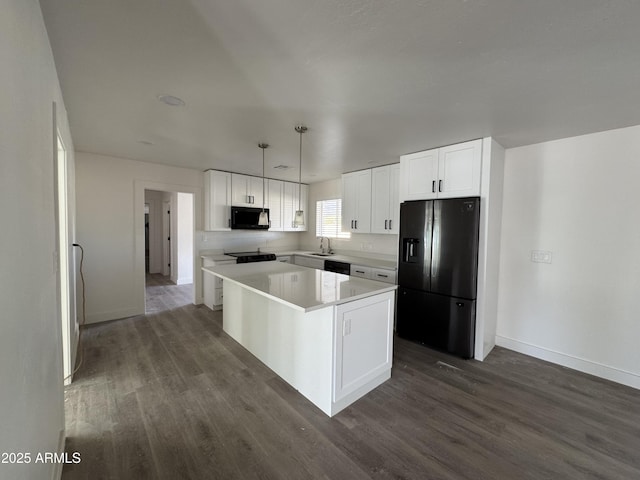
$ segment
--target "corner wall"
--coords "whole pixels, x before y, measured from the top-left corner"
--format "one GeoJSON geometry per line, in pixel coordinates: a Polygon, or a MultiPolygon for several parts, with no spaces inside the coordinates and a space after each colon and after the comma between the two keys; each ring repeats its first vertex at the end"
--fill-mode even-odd
{"type": "MultiPolygon", "coordinates": [[[[64,419],[63,377],[61,339],[60,300],[57,294],[57,272],[54,262],[56,244],[54,186],[54,153],[57,149],[53,121],[53,101],[57,106],[57,124],[69,153],[69,172],[73,176],[73,148],[54,62],[39,4],[36,0],[8,0],[3,3],[0,18],[0,91],[4,92],[0,113],[0,202],[2,209],[3,232],[0,236],[1,265],[0,284],[0,304],[2,308],[0,343],[0,377],[3,383],[0,398],[0,452],[28,452],[34,460],[38,452],[57,452],[63,447],[64,419]]],[[[60,465],[32,462],[28,464],[0,464],[0,479],[52,479],[60,474],[60,465]]],[[[74,195],[72,184],[68,194],[71,203],[74,195]]],[[[73,206],[69,223],[73,229],[73,206]]]]}
{"type": "Polygon", "coordinates": [[[77,237],[85,248],[85,276],[87,288],[87,324],[136,315],[144,313],[144,189],[153,190],[194,193],[196,228],[201,228],[201,212],[203,172],[192,169],[174,167],[76,151],[77,237]]]}
{"type": "Polygon", "coordinates": [[[506,150],[499,286],[497,344],[582,371],[640,388],[640,326],[637,301],[640,290],[640,216],[637,205],[640,170],[640,126],[626,128],[506,150]],[[552,263],[532,263],[531,250],[552,251],[552,263]]]}

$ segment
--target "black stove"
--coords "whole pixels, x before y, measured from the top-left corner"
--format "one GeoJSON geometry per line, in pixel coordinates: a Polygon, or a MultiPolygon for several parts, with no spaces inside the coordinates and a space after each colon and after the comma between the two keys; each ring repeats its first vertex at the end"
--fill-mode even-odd
{"type": "Polygon", "coordinates": [[[243,263],[249,263],[267,261],[276,261],[276,255],[272,253],[268,253],[256,251],[254,252],[243,252],[227,253],[225,254],[236,258],[238,264],[243,263]]]}

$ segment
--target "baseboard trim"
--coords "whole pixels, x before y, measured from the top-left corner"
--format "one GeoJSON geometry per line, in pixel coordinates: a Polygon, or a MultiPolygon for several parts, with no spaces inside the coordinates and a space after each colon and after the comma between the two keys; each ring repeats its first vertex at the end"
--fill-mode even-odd
{"type": "Polygon", "coordinates": [[[144,306],[141,312],[138,308],[131,307],[131,308],[88,314],[87,317],[86,324],[96,323],[129,317],[144,314],[144,306]]]}
{"type": "Polygon", "coordinates": [[[602,378],[638,389],[640,389],[640,375],[620,369],[564,353],[530,344],[506,337],[502,336],[496,335],[496,345],[537,358],[602,378]]]}

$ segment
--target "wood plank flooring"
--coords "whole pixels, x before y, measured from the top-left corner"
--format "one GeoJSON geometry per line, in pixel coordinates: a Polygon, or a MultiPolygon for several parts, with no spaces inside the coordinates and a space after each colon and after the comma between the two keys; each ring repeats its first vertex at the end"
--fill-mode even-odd
{"type": "Polygon", "coordinates": [[[147,273],[145,281],[146,287],[145,312],[148,314],[157,313],[186,305],[192,304],[193,300],[193,284],[189,284],[177,285],[171,282],[170,277],[159,274],[151,274],[147,273]]]}
{"type": "Polygon", "coordinates": [[[396,338],[392,379],[331,419],[326,416],[221,330],[222,314],[200,306],[187,305],[178,308],[88,327],[83,334],[86,359],[73,384],[66,389],[67,452],[81,452],[82,463],[64,466],[63,479],[535,479],[640,479],[640,391],[635,390],[497,347],[485,362],[460,360],[396,338]]]}

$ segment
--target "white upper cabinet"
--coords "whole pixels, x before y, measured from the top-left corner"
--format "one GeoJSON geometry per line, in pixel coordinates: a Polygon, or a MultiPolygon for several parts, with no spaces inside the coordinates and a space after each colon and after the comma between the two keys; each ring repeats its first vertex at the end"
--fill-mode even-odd
{"type": "Polygon", "coordinates": [[[480,188],[482,153],[482,139],[425,151],[401,156],[400,167],[400,201],[439,198],[448,198],[480,195],[480,188]]]}
{"type": "Polygon", "coordinates": [[[269,208],[270,231],[283,231],[284,224],[283,221],[283,207],[284,185],[285,182],[278,180],[269,179],[267,185],[267,198],[266,207],[269,208]]]}
{"type": "Polygon", "coordinates": [[[257,177],[232,173],[232,206],[258,207],[262,207],[263,197],[263,181],[262,177],[257,177]]]}
{"type": "Polygon", "coordinates": [[[364,170],[348,173],[342,175],[342,231],[346,232],[361,233],[371,233],[371,169],[364,170]]]}
{"type": "MultiPolygon", "coordinates": [[[[204,202],[205,230],[210,231],[230,230],[230,224],[231,206],[248,206],[262,209],[263,201],[262,192],[263,178],[213,170],[207,170],[205,174],[205,189],[204,202]]],[[[269,179],[265,179],[265,195],[264,206],[269,209],[270,230],[296,232],[307,231],[308,225],[298,227],[293,225],[296,210],[298,210],[299,194],[298,183],[269,179]]],[[[308,203],[308,185],[303,184],[300,196],[300,207],[304,211],[306,224],[309,220],[308,203]]]]}
{"type": "Polygon", "coordinates": [[[209,170],[205,172],[204,207],[204,230],[209,231],[230,230],[231,190],[231,174],[227,172],[209,170]]]}
{"type": "Polygon", "coordinates": [[[399,209],[400,205],[399,196],[400,172],[400,164],[394,164],[371,169],[371,233],[388,234],[397,234],[399,225],[399,209]]]}
{"type": "Polygon", "coordinates": [[[400,165],[400,201],[411,200],[420,200],[424,199],[435,198],[437,194],[438,170],[438,153],[439,149],[434,149],[429,151],[419,152],[401,156],[400,165]]]}
{"type": "Polygon", "coordinates": [[[288,182],[284,182],[283,193],[283,231],[292,231],[294,232],[307,231],[309,219],[308,202],[308,185],[302,184],[302,190],[300,192],[298,183],[288,182]],[[305,226],[295,226],[294,223],[295,213],[298,209],[299,204],[300,202],[300,209],[304,210],[305,222],[305,226]]]}

